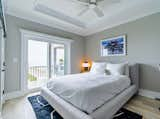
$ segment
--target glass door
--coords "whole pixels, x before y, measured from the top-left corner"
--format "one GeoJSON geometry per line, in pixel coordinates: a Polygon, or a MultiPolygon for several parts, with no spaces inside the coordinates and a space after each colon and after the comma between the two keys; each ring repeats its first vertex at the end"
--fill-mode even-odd
{"type": "Polygon", "coordinates": [[[64,50],[65,52],[64,48],[65,49],[63,44],[58,44],[52,43],[51,46],[51,78],[53,78],[57,76],[61,76],[65,74],[65,54],[64,50]]]}
{"type": "Polygon", "coordinates": [[[32,40],[28,40],[28,88],[30,89],[39,87],[43,86],[48,80],[49,78],[49,74],[48,70],[49,72],[48,61],[48,44],[49,43],[40,41],[32,40]]]}
{"type": "Polygon", "coordinates": [[[53,79],[54,77],[61,76],[65,74],[65,48],[63,44],[60,44],[47,42],[32,40],[28,40],[28,89],[32,89],[35,88],[40,87],[46,84],[47,81],[51,78],[53,79]]]}

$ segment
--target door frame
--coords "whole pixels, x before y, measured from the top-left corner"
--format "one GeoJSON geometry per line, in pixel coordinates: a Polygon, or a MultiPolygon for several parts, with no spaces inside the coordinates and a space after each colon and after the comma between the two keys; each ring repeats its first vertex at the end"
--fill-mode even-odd
{"type": "Polygon", "coordinates": [[[65,61],[66,61],[65,66],[66,64],[66,70],[65,68],[66,74],[70,74],[71,72],[71,43],[74,41],[71,39],[60,37],[50,35],[38,32],[31,31],[23,29],[20,29],[21,37],[21,74],[20,72],[21,76],[21,84],[20,82],[21,91],[24,92],[28,91],[28,89],[27,84],[28,84],[27,80],[28,64],[28,40],[32,40],[32,39],[34,40],[47,42],[51,43],[55,43],[64,44],[66,52],[65,61]]]}
{"type": "Polygon", "coordinates": [[[5,100],[4,97],[4,87],[5,73],[5,69],[6,71],[5,66],[5,46],[6,38],[2,35],[4,35],[3,29],[0,29],[0,118],[1,116],[2,106],[5,100]]]}

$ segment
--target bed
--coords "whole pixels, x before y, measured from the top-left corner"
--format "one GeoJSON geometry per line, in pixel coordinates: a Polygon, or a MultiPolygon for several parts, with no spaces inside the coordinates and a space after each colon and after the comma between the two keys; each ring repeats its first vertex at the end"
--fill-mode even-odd
{"type": "Polygon", "coordinates": [[[139,86],[139,71],[138,64],[133,64],[129,65],[129,76],[131,80],[131,85],[130,85],[122,91],[118,93],[119,94],[113,96],[102,105],[93,111],[90,111],[86,112],[79,108],[67,101],[63,98],[54,93],[46,87],[43,87],[41,91],[41,94],[54,108],[64,119],[111,119],[114,114],[130,99],[133,95],[137,93],[139,86]]]}

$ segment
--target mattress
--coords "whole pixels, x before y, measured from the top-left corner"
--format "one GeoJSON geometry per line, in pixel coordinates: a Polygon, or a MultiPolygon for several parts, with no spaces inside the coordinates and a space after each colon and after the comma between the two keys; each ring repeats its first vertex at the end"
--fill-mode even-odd
{"type": "Polygon", "coordinates": [[[83,111],[89,114],[91,113],[98,108],[108,101],[121,92],[126,88],[130,86],[130,79],[126,76],[121,75],[117,76],[109,75],[98,74],[90,73],[84,73],[82,74],[69,75],[65,76],[56,78],[52,80],[47,83],[47,88],[52,92],[62,98],[66,101],[83,111]]]}

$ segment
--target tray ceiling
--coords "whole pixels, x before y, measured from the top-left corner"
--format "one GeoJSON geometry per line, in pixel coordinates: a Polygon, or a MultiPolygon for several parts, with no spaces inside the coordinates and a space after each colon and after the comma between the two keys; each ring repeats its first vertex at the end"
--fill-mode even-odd
{"type": "Polygon", "coordinates": [[[93,34],[101,31],[127,22],[132,21],[145,16],[158,12],[160,12],[160,0],[110,0],[106,0],[98,2],[98,7],[103,11],[104,15],[103,17],[97,17],[97,15],[90,9],[85,13],[81,16],[78,15],[81,11],[85,9],[85,5],[81,4],[82,3],[76,2],[79,0],[6,0],[5,5],[7,14],[8,14],[29,20],[57,28],[70,32],[83,36],[85,36],[93,34]]]}

